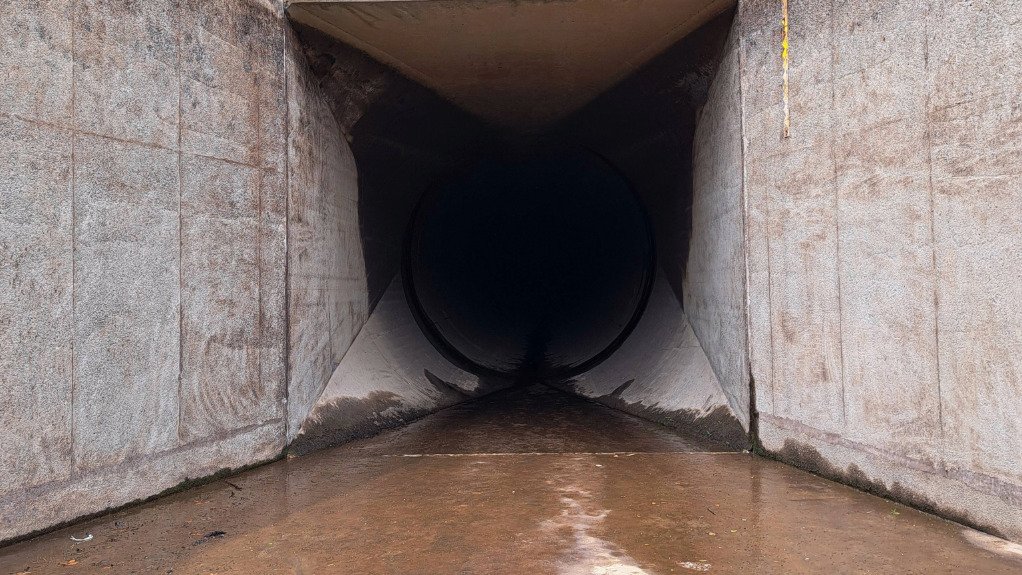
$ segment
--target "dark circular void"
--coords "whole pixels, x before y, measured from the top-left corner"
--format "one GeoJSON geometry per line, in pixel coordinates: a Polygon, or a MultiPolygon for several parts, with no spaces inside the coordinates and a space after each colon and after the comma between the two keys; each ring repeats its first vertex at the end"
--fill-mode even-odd
{"type": "Polygon", "coordinates": [[[642,312],[653,280],[654,254],[652,234],[644,210],[625,179],[603,159],[585,150],[557,148],[496,157],[478,163],[474,168],[438,185],[426,194],[414,215],[406,244],[405,289],[426,333],[445,354],[477,374],[544,378],[565,377],[587,370],[610,354],[625,338],[642,312]]]}

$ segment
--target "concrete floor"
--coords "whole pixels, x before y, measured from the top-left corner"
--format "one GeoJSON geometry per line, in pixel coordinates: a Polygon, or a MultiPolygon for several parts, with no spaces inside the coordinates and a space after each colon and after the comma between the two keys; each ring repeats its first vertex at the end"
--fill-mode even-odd
{"type": "Polygon", "coordinates": [[[748,454],[718,451],[711,444],[677,435],[670,430],[545,387],[513,390],[452,408],[381,436],[266,466],[1,549],[0,573],[346,574],[506,574],[627,575],[699,572],[726,573],[1022,573],[1022,555],[1012,556],[1012,546],[969,529],[748,454]]]}

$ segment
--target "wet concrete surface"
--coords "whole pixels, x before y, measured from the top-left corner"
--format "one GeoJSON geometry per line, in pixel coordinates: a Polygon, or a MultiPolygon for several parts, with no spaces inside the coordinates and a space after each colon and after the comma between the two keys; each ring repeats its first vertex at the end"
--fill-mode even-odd
{"type": "Polygon", "coordinates": [[[511,391],[452,408],[378,437],[283,461],[0,549],[0,573],[349,574],[493,574],[635,575],[698,572],[725,573],[1022,573],[1022,555],[1013,559],[1011,547],[969,529],[814,476],[785,465],[743,453],[718,451],[658,426],[560,392],[536,387],[511,391]],[[92,534],[90,542],[71,541],[92,534]]]}
{"type": "Polygon", "coordinates": [[[671,429],[549,387],[537,385],[523,388],[518,387],[496,392],[474,401],[457,405],[381,436],[348,444],[347,448],[364,452],[395,454],[480,453],[579,453],[733,451],[724,444],[700,437],[682,435],[671,429]]]}

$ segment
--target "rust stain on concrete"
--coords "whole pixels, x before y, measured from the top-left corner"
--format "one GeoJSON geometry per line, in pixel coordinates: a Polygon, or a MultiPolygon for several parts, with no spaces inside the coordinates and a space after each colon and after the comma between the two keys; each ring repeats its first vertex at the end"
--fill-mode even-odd
{"type": "Polygon", "coordinates": [[[636,402],[625,401],[622,396],[635,380],[628,380],[609,394],[593,398],[593,400],[608,406],[681,431],[686,434],[703,438],[711,444],[715,444],[722,448],[740,450],[748,449],[751,445],[748,434],[734,415],[726,406],[718,406],[707,413],[696,409],[669,410],[636,402]]]}
{"type": "Polygon", "coordinates": [[[883,481],[869,477],[860,467],[853,463],[843,469],[833,464],[816,449],[804,443],[787,439],[780,450],[764,452],[769,456],[825,478],[840,482],[860,490],[905,504],[916,509],[937,515],[1004,539],[1005,534],[993,526],[977,521],[967,512],[939,504],[929,497],[896,481],[889,485],[883,481]]]}
{"type": "MultiPolygon", "coordinates": [[[[413,404],[397,393],[377,390],[371,392],[365,397],[340,397],[318,406],[305,422],[300,433],[288,448],[289,454],[300,455],[377,434],[384,430],[406,424],[437,410],[434,404],[423,406],[413,404]]],[[[425,369],[424,377],[443,399],[437,402],[441,405],[463,401],[466,395],[453,385],[443,381],[425,369]]]]}

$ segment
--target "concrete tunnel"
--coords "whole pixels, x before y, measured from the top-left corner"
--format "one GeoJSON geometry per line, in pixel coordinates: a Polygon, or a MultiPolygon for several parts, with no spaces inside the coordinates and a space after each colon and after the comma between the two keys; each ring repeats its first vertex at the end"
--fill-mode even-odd
{"type": "Polygon", "coordinates": [[[720,313],[723,306],[739,307],[742,277],[736,264],[730,274],[690,279],[689,257],[714,258],[704,247],[712,242],[737,264],[743,250],[738,187],[705,194],[694,212],[695,186],[713,185],[694,178],[698,118],[724,54],[734,10],[728,3],[596,3],[590,6],[556,3],[474,5],[428,2],[407,4],[293,3],[288,10],[335,119],[352,122],[349,142],[358,179],[359,224],[372,313],[366,325],[387,333],[375,341],[390,348],[385,362],[347,367],[360,356],[344,357],[295,439],[298,452],[374,432],[461,399],[517,384],[543,382],[693,431],[735,448],[748,447],[748,379],[741,352],[715,350],[699,343],[743,348],[739,324],[720,313]],[[723,229],[698,231],[724,235],[692,244],[693,218],[718,217],[723,229]],[[365,389],[365,373],[401,373],[402,385],[394,388],[365,389]],[[636,23],[608,38],[591,32],[626,15],[636,23]],[[698,332],[692,329],[684,306],[687,290],[690,306],[704,306],[698,332]],[[390,400],[356,406],[362,390],[390,400]],[[732,322],[711,336],[709,323],[732,322]],[[730,210],[730,222],[710,210],[730,210]]]}
{"type": "Polygon", "coordinates": [[[130,558],[143,572],[260,572],[303,572],[330,572],[329,546],[361,572],[662,573],[677,569],[728,572],[842,572],[853,554],[878,572],[1017,572],[1022,534],[1022,308],[1019,156],[1022,24],[1015,0],[897,2],[778,0],[49,0],[13,3],[0,25],[0,524],[0,572],[22,573],[41,560],[64,567],[130,558]],[[265,547],[269,534],[308,544],[296,559],[265,547]],[[391,551],[405,548],[436,564],[401,563],[391,551]],[[524,534],[519,557],[493,546],[524,534]],[[721,539],[750,534],[726,554],[721,539]],[[271,518],[252,506],[272,500],[271,518]],[[692,546],[679,560],[677,540],[692,546]]]}

